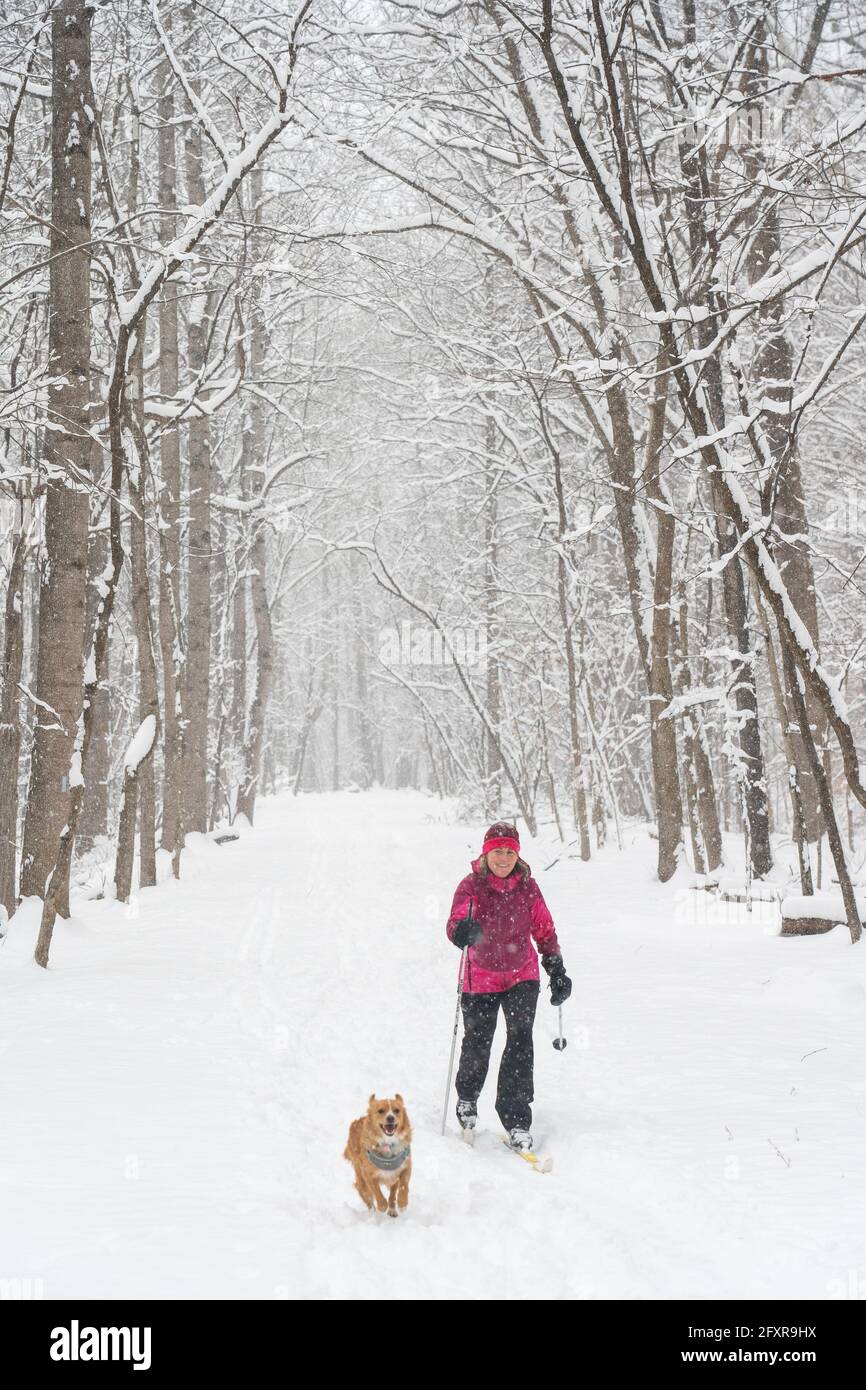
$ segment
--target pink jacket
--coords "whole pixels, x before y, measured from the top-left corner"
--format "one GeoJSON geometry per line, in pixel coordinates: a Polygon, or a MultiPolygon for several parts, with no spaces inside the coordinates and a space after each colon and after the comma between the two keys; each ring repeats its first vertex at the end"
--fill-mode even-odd
{"type": "Polygon", "coordinates": [[[469,951],[463,986],[464,993],[500,993],[523,980],[539,980],[538,953],[562,955],[552,918],[538,885],[532,877],[524,878],[518,867],[505,879],[497,878],[492,872],[486,875],[476,872],[477,861],[473,861],[473,872],[462,880],[455,892],[445,931],[451,941],[458,921],[466,917],[471,901],[474,916],[482,928],[483,936],[469,951]]]}

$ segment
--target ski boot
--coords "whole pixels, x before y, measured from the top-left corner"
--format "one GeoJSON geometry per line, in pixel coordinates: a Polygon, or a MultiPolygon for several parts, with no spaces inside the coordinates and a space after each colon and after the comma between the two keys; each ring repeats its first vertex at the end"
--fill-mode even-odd
{"type": "Polygon", "coordinates": [[[471,1131],[475,1128],[477,1117],[477,1105],[475,1101],[458,1099],[456,1109],[457,1118],[462,1130],[467,1131],[471,1131]]]}

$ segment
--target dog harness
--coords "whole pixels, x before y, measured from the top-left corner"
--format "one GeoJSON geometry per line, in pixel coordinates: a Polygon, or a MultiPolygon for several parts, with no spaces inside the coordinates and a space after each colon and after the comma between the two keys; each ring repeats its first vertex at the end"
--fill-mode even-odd
{"type": "Polygon", "coordinates": [[[366,1150],[366,1155],[375,1166],[386,1171],[396,1171],[406,1160],[411,1152],[408,1144],[402,1151],[391,1156],[385,1156],[374,1150],[366,1150]]]}

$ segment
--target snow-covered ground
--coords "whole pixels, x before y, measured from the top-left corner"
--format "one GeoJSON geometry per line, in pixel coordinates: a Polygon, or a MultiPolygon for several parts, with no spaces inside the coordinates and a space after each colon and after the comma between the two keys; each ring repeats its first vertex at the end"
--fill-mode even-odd
{"type": "Polygon", "coordinates": [[[474,1151],[459,1142],[449,1101],[449,1134],[439,1134],[460,956],[443,935],[452,892],[480,847],[481,827],[456,824],[453,808],[418,792],[277,797],[258,804],[256,828],[224,847],[201,840],[184,854],[182,878],[139,893],[131,906],[73,900],[74,918],[57,924],[49,972],[32,963],[39,903],[24,902],[0,951],[0,1167],[3,1183],[0,1277],[51,1298],[765,1298],[866,1297],[866,1079],[866,942],[852,948],[845,927],[812,938],[779,938],[775,904],[718,905],[680,878],[662,887],[653,878],[653,845],[643,830],[627,831],[626,853],[610,845],[584,866],[548,837],[522,844],[553,912],[575,993],[564,1011],[568,1048],[555,1052],[556,1014],[542,993],[536,1030],[535,1142],[556,1157],[553,1175],[539,1176],[500,1146],[493,1102],[498,1036],[474,1151]],[[372,1093],[404,1095],[414,1129],[412,1189],[407,1214],[395,1222],[363,1209],[342,1154],[349,1125],[372,1093]]]}

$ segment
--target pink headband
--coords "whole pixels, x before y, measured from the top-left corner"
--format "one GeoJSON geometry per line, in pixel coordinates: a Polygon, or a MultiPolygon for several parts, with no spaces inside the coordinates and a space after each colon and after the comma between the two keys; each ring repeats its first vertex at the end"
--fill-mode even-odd
{"type": "Polygon", "coordinates": [[[499,848],[507,848],[519,855],[519,840],[510,836],[500,836],[485,840],[482,850],[482,854],[486,854],[488,851],[499,848]]]}

